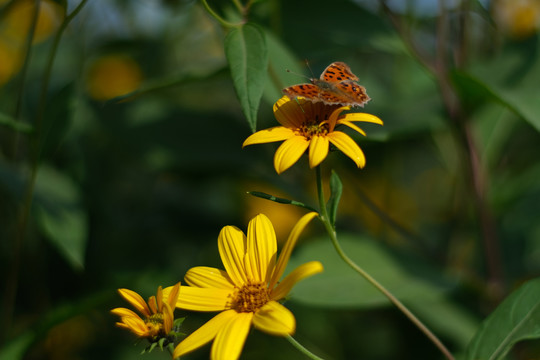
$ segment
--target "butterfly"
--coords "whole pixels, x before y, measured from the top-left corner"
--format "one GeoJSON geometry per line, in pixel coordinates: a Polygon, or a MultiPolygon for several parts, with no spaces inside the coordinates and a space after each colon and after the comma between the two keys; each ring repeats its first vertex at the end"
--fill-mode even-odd
{"type": "Polygon", "coordinates": [[[339,105],[364,106],[370,99],[366,92],[365,88],[357,83],[358,77],[352,73],[349,66],[343,62],[332,62],[322,73],[319,79],[314,78],[310,79],[310,84],[304,84],[294,85],[283,89],[282,92],[290,98],[303,97],[313,102],[317,102],[321,101],[325,104],[330,105],[339,105]]]}

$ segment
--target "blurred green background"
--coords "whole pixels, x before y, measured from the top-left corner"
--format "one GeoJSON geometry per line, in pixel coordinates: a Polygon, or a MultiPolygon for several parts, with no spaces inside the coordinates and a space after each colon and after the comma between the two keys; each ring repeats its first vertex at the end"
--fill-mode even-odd
{"type": "MultiPolygon", "coordinates": [[[[110,308],[129,306],[116,294],[116,288],[129,288],[148,298],[160,286],[176,284],[190,267],[201,265],[221,267],[216,242],[221,227],[233,224],[245,230],[249,219],[261,212],[269,215],[282,242],[303,212],[299,209],[250,197],[246,191],[262,191],[316,205],[314,175],[304,159],[278,177],[271,164],[277,144],[241,148],[242,141],[252,133],[235,95],[223,47],[224,31],[195,0],[89,0],[61,35],[49,80],[46,76],[47,63],[66,9],[69,15],[80,2],[43,0],[1,0],[0,5],[0,183],[1,359],[137,359],[145,345],[134,346],[135,336],[115,327],[110,308]],[[38,164],[33,195],[28,194],[34,164],[38,164]]],[[[271,111],[282,87],[307,81],[286,69],[316,77],[334,60],[348,63],[372,99],[363,110],[382,118],[385,127],[360,124],[369,136],[356,139],[366,154],[368,164],[361,171],[340,152],[332,153],[322,166],[325,177],[333,167],[342,179],[345,191],[338,215],[338,232],[353,257],[416,312],[456,355],[462,353],[478,325],[511,290],[540,273],[540,110],[539,1],[525,1],[301,1],[256,1],[250,9],[249,19],[263,28],[269,53],[268,83],[258,112],[257,130],[277,125],[271,111]]],[[[322,228],[314,222],[303,235],[292,263],[322,259],[327,271],[297,286],[288,304],[297,317],[297,340],[327,359],[438,359],[443,357],[423,335],[375,291],[333,258],[322,228]]],[[[243,353],[243,359],[300,359],[300,355],[285,340],[252,331],[243,353]]],[[[511,355],[514,359],[540,359],[539,341],[520,342],[511,355]]],[[[209,4],[223,16],[236,19],[231,2],[214,0],[209,4]]],[[[189,314],[184,332],[189,333],[209,318],[209,314],[189,314]]],[[[184,358],[208,359],[209,346],[184,358]]],[[[169,358],[168,354],[154,351],[143,359],[169,358]]]]}

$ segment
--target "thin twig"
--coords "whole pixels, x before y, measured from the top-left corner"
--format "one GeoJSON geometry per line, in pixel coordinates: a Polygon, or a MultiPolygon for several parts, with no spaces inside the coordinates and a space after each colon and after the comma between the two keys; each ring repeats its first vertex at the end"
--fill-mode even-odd
{"type": "Polygon", "coordinates": [[[387,5],[385,0],[381,0],[381,6],[384,12],[390,20],[392,24],[397,31],[401,36],[402,40],[412,56],[423,66],[428,69],[430,73],[435,74],[436,72],[436,68],[429,56],[424,53],[415,43],[410,35],[410,31],[407,29],[405,27],[399,19],[387,5]]]}
{"type": "MultiPolygon", "coordinates": [[[[502,265],[499,246],[495,226],[495,222],[489,210],[485,196],[487,180],[487,174],[483,172],[479,159],[478,150],[474,141],[467,123],[468,117],[462,105],[450,80],[447,58],[448,28],[445,1],[440,0],[441,15],[438,22],[437,33],[437,48],[434,62],[427,57],[416,45],[412,38],[410,33],[404,26],[400,20],[387,5],[385,0],[381,0],[381,6],[414,58],[431,72],[436,80],[440,91],[442,100],[458,139],[466,154],[465,159],[466,171],[469,177],[473,200],[482,234],[484,253],[488,273],[490,289],[496,302],[504,293],[505,287],[502,275],[502,265]]],[[[462,10],[460,26],[461,25],[458,49],[459,49],[458,66],[464,66],[466,59],[467,38],[465,33],[467,29],[467,13],[462,10]]],[[[468,10],[469,5],[463,9],[468,10]]]]}

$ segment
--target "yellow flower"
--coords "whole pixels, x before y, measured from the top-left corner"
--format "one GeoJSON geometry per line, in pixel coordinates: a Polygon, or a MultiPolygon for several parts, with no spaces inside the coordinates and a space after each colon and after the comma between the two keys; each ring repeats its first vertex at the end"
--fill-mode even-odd
{"type": "Polygon", "coordinates": [[[294,285],[299,281],[322,271],[322,264],[317,261],[309,262],[298,267],[278,283],[285,269],[295,244],[301,232],[317,214],[313,212],[303,216],[293,229],[278,259],[276,261],[277,247],[275,232],[271,222],[266,216],[261,214],[252,219],[248,226],[247,236],[238,228],[231,226],[224,227],[218,237],[219,252],[226,271],[208,267],[193,267],[187,273],[184,280],[191,286],[183,286],[181,295],[175,305],[179,308],[198,311],[219,311],[221,312],[186,338],[176,348],[172,357],[176,358],[194,350],[215,339],[211,351],[211,359],[237,359],[240,355],[251,325],[260,330],[276,336],[284,336],[293,334],[296,326],[294,315],[278,301],[286,297],[294,285]]]}
{"type": "Polygon", "coordinates": [[[173,327],[174,317],[173,313],[180,289],[180,283],[177,284],[169,288],[167,300],[163,301],[163,292],[161,286],[157,289],[157,295],[150,297],[147,304],[140,295],[131,290],[125,289],[119,289],[118,292],[124,298],[143,315],[144,319],[131,310],[126,308],[116,308],[110,311],[114,314],[120,316],[121,321],[115,324],[130,331],[140,338],[146,338],[151,339],[157,337],[165,337],[170,333],[173,327]]]}
{"type": "Polygon", "coordinates": [[[501,31],[515,38],[526,38],[539,31],[540,25],[540,2],[537,0],[498,0],[493,2],[493,16],[501,31]]]}
{"type": "Polygon", "coordinates": [[[108,100],[118,96],[124,95],[136,90],[141,84],[143,77],[142,70],[134,60],[129,57],[117,54],[111,54],[97,59],[91,66],[88,73],[87,82],[87,89],[90,96],[94,99],[100,101],[108,100]]]}
{"type": "Polygon", "coordinates": [[[21,45],[25,42],[32,25],[32,20],[36,5],[39,6],[33,41],[34,44],[44,41],[58,29],[62,21],[63,13],[62,6],[51,0],[40,0],[38,5],[35,0],[18,0],[2,9],[6,11],[2,20],[0,28],[0,33],[5,37],[21,45]]]}
{"type": "Polygon", "coordinates": [[[277,150],[274,157],[274,166],[278,174],[282,173],[295,163],[309,147],[309,164],[311,168],[318,166],[326,157],[331,143],[354,161],[359,168],[365,166],[365,156],[360,148],[347,134],[335,130],[336,125],[345,125],[365,136],[365,132],[352,122],[360,121],[383,124],[382,120],[373,115],[365,113],[350,113],[342,114],[345,110],[350,110],[351,106],[326,105],[320,102],[314,103],[302,98],[292,100],[285,96],[274,104],[273,111],[278,122],[282,125],[254,133],[244,141],[243,146],[286,140],[277,150]]]}
{"type": "Polygon", "coordinates": [[[22,64],[20,52],[16,46],[7,41],[0,35],[0,86],[9,81],[12,76],[18,72],[22,64]]]}

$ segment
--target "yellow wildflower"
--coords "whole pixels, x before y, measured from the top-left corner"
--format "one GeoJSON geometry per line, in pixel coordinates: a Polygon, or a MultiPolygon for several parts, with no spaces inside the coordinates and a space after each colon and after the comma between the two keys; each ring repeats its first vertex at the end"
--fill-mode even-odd
{"type": "Polygon", "coordinates": [[[296,322],[293,314],[278,301],[284,299],[295,284],[299,281],[322,271],[322,264],[317,261],[309,262],[298,267],[278,283],[284,272],[294,246],[301,232],[317,214],[313,212],[303,216],[293,229],[278,260],[276,236],[271,222],[266,216],[261,214],[252,219],[248,226],[247,236],[238,228],[231,226],[224,227],[218,236],[218,249],[226,271],[209,267],[196,267],[189,270],[184,279],[189,286],[183,286],[181,295],[175,305],[179,308],[198,311],[219,311],[221,312],[181,342],[176,348],[173,355],[176,358],[194,350],[213,340],[210,359],[237,359],[240,355],[251,326],[272,335],[283,336],[294,334],[296,322]]]}
{"type": "Polygon", "coordinates": [[[120,316],[121,321],[116,323],[117,326],[124,328],[130,331],[140,338],[152,339],[156,337],[165,337],[170,333],[173,327],[174,317],[173,313],[180,289],[180,283],[170,288],[166,302],[163,299],[163,292],[161,286],[157,289],[157,295],[150,297],[147,304],[140,295],[133,291],[128,289],[118,289],[119,294],[144,316],[142,318],[130,309],[124,308],[116,308],[110,311],[114,314],[120,316]]]}
{"type": "Polygon", "coordinates": [[[254,133],[244,141],[243,146],[280,141],[286,140],[277,150],[274,157],[274,167],[278,174],[286,170],[296,162],[309,147],[309,164],[312,168],[317,166],[327,157],[330,142],[354,161],[359,168],[365,167],[365,157],[361,149],[348,135],[343,132],[335,130],[336,125],[345,125],[365,136],[365,132],[352,122],[360,121],[383,124],[382,120],[373,115],[365,113],[342,113],[352,108],[350,106],[326,105],[320,102],[314,103],[302,98],[291,100],[288,96],[284,96],[274,104],[273,111],[277,120],[282,125],[254,133]]]}

